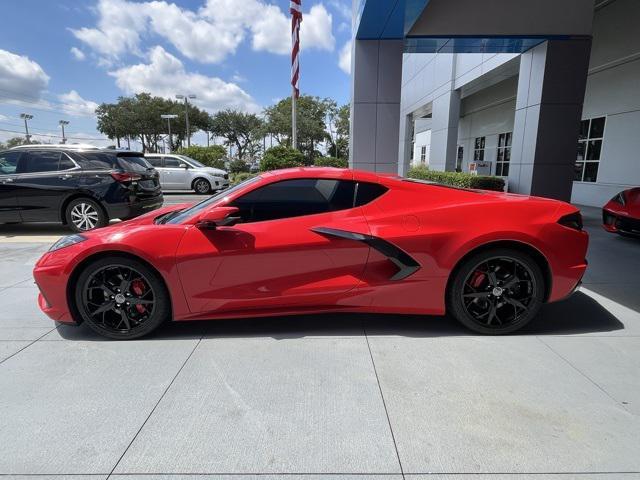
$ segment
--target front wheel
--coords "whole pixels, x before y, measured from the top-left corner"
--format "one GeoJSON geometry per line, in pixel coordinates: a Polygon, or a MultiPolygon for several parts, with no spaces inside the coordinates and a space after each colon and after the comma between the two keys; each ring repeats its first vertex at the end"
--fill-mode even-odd
{"type": "Polygon", "coordinates": [[[142,337],[155,329],[170,317],[171,313],[168,291],[159,275],[142,262],[133,259],[118,257],[105,257],[89,264],[83,269],[77,279],[74,298],[77,310],[85,323],[93,330],[106,337],[125,340],[142,337]]]}
{"type": "Polygon", "coordinates": [[[209,194],[211,191],[211,184],[205,179],[198,179],[194,182],[193,186],[196,193],[201,194],[209,194]]]}
{"type": "Polygon", "coordinates": [[[505,248],[497,248],[478,253],[465,261],[456,271],[448,293],[448,311],[465,326],[478,333],[495,335],[511,333],[521,328],[532,320],[538,313],[544,300],[545,284],[542,272],[537,263],[528,255],[517,250],[505,248]]]}

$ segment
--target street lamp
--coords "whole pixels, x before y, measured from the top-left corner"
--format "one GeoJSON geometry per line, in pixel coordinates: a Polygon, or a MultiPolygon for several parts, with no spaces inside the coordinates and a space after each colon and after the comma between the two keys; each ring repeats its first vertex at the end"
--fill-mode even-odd
{"type": "Polygon", "coordinates": [[[30,141],[31,135],[29,134],[28,127],[28,120],[31,120],[34,116],[29,114],[24,113],[20,113],[20,118],[24,120],[25,128],[25,133],[26,143],[28,144],[32,143],[30,141]]]}
{"type": "Polygon", "coordinates": [[[189,118],[188,103],[188,99],[193,99],[197,98],[196,95],[192,94],[187,95],[177,94],[175,97],[180,100],[184,99],[186,116],[185,114],[186,127],[187,143],[187,147],[190,147],[190,136],[191,138],[190,131],[189,118]]]}
{"type": "Polygon", "coordinates": [[[172,144],[171,127],[171,119],[175,119],[179,116],[175,114],[162,114],[160,118],[167,119],[168,128],[169,146],[169,152],[167,153],[171,153],[172,144]]]}
{"type": "Polygon", "coordinates": [[[63,120],[59,120],[59,124],[62,130],[62,144],[66,144],[65,129],[65,125],[69,125],[69,121],[63,120]]]}

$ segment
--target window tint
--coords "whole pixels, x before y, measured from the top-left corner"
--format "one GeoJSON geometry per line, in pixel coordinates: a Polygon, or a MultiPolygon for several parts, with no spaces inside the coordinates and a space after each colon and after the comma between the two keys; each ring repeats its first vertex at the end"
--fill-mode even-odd
{"type": "Polygon", "coordinates": [[[104,153],[98,153],[84,152],[82,153],[75,153],[74,155],[84,169],[93,170],[110,170],[114,168],[116,155],[104,153]]]}
{"type": "Polygon", "coordinates": [[[4,152],[0,152],[0,174],[12,174],[16,172],[17,165],[18,159],[20,156],[20,152],[14,151],[8,151],[4,152]]]}
{"type": "Polygon", "coordinates": [[[154,167],[162,167],[162,161],[161,157],[157,156],[158,157],[151,157],[147,156],[146,159],[149,163],[151,165],[154,167]]]}
{"type": "Polygon", "coordinates": [[[136,172],[143,173],[147,171],[151,166],[143,156],[140,154],[138,155],[118,155],[118,162],[121,167],[125,170],[131,172],[136,172]]]}
{"type": "Polygon", "coordinates": [[[37,173],[57,171],[61,155],[61,152],[29,152],[25,153],[20,162],[19,173],[37,173]]]}
{"type": "Polygon", "coordinates": [[[358,184],[355,205],[360,206],[367,204],[379,197],[387,191],[387,188],[379,184],[369,183],[363,182],[359,182],[358,184]]]}
{"type": "Polygon", "coordinates": [[[355,182],[326,179],[297,179],[273,183],[253,191],[235,200],[231,205],[239,208],[242,219],[246,222],[254,222],[271,220],[323,213],[345,209],[352,208],[355,188],[355,182]]]}
{"type": "Polygon", "coordinates": [[[64,154],[62,154],[60,159],[59,166],[58,170],[66,170],[75,168],[76,166],[72,160],[64,154]]]}
{"type": "Polygon", "coordinates": [[[178,168],[180,164],[184,163],[184,162],[176,158],[170,157],[165,157],[165,167],[172,168],[178,168]]]}

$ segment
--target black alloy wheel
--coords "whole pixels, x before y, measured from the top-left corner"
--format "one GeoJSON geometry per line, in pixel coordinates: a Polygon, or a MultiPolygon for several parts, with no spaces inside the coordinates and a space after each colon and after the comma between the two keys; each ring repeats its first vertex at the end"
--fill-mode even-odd
{"type": "Polygon", "coordinates": [[[88,326],[101,335],[117,339],[131,339],[143,336],[155,329],[168,318],[170,311],[166,287],[158,275],[143,263],[132,259],[115,257],[102,259],[87,266],[78,277],[75,299],[78,311],[88,326]]]}
{"type": "Polygon", "coordinates": [[[541,307],[544,296],[544,279],[539,266],[530,256],[516,250],[501,249],[484,252],[472,257],[458,270],[449,293],[449,311],[463,324],[474,331],[487,334],[502,334],[512,332],[522,327],[534,318],[541,307]]]}

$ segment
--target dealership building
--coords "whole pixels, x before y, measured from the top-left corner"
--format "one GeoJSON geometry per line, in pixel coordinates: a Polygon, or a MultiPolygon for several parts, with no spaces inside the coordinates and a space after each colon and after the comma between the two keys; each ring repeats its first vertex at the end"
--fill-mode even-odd
{"type": "Polygon", "coordinates": [[[584,205],[600,206],[620,190],[640,185],[640,0],[516,0],[355,0],[352,66],[352,88],[350,164],[355,168],[404,174],[413,165],[423,164],[434,170],[459,171],[504,176],[510,191],[553,197],[584,205]]]}

